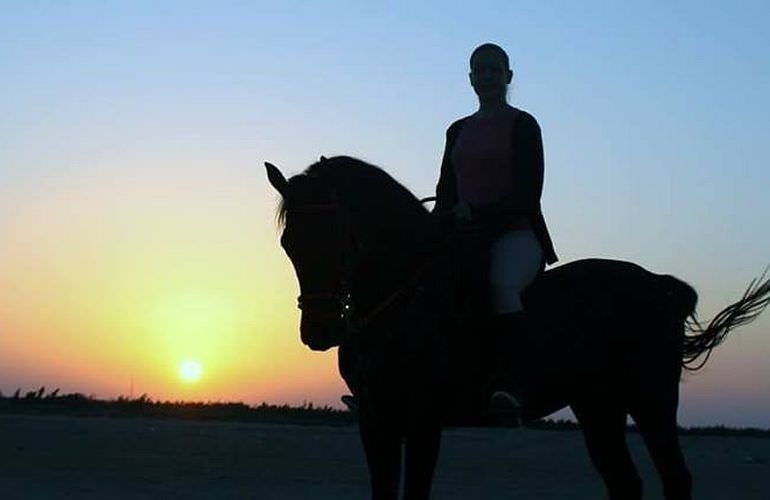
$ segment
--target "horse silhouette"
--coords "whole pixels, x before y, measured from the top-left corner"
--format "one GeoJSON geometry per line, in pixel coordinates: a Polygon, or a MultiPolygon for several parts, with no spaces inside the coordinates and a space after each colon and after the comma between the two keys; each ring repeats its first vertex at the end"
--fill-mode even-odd
{"type": "MultiPolygon", "coordinates": [[[[358,399],[360,433],[368,464],[372,499],[398,499],[403,447],[404,499],[428,499],[444,425],[492,425],[484,410],[484,384],[488,374],[490,345],[483,316],[464,310],[452,271],[457,264],[456,240],[436,240],[438,222],[410,192],[381,169],[347,156],[322,159],[288,181],[276,167],[266,162],[269,181],[280,194],[279,221],[283,227],[281,243],[298,276],[301,340],[314,351],[339,346],[340,373],[358,399]]],[[[634,418],[661,478],[666,500],[691,499],[692,480],[679,445],[677,430],[678,389],[682,368],[698,370],[729,331],[756,318],[770,301],[770,280],[753,280],[741,299],[724,309],[704,328],[695,316],[697,295],[693,288],[673,276],[654,274],[631,262],[585,258],[546,271],[525,291],[523,302],[533,325],[532,335],[523,342],[526,364],[521,382],[525,396],[524,420],[535,419],[569,405],[579,421],[592,463],[601,475],[610,499],[642,499],[642,484],[625,443],[626,416],[634,418]]]]}

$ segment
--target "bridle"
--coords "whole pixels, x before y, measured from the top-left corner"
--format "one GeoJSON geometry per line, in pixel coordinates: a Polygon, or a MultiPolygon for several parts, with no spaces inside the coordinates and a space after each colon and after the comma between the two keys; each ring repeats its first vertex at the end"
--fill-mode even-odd
{"type": "Polygon", "coordinates": [[[343,320],[350,330],[353,326],[353,316],[355,312],[355,306],[350,287],[352,276],[361,260],[362,250],[360,243],[353,230],[349,212],[338,202],[336,193],[333,193],[330,202],[307,203],[287,208],[287,212],[306,212],[313,213],[317,212],[330,211],[334,212],[337,223],[337,241],[340,252],[340,260],[339,265],[340,275],[332,290],[300,294],[297,300],[299,309],[304,312],[311,312],[317,317],[343,320]],[[323,309],[328,312],[318,312],[323,309]]]}
{"type": "MultiPolygon", "coordinates": [[[[356,306],[351,290],[352,276],[363,259],[363,248],[355,233],[349,212],[339,203],[336,193],[333,193],[330,202],[307,203],[288,208],[287,211],[296,212],[307,212],[334,211],[338,224],[337,239],[340,250],[340,276],[332,290],[300,294],[297,299],[298,307],[303,313],[311,312],[317,317],[341,320],[345,323],[346,334],[355,334],[368,325],[379,315],[406,294],[412,284],[409,280],[373,306],[364,314],[356,316],[356,306]],[[319,309],[325,309],[330,312],[319,312],[319,309]]],[[[434,196],[419,200],[423,203],[436,200],[434,196]]],[[[416,275],[421,274],[422,267],[416,271],[416,275]]]]}

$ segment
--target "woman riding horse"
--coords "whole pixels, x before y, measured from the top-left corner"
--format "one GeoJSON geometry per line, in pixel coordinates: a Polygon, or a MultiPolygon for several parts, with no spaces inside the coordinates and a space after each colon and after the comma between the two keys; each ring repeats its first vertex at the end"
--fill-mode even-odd
{"type": "Polygon", "coordinates": [[[526,336],[528,326],[520,295],[543,269],[545,264],[553,264],[557,259],[540,207],[544,168],[542,143],[539,125],[532,115],[507,104],[507,89],[513,77],[506,52],[498,45],[487,43],[475,48],[470,57],[470,82],[478,97],[479,107],[476,113],[453,122],[447,131],[445,147],[436,194],[435,214],[452,213],[456,226],[466,237],[465,246],[471,249],[463,255],[471,271],[465,275],[483,275],[490,289],[491,307],[494,314],[492,329],[495,356],[490,405],[494,413],[515,413],[521,409],[521,391],[517,389],[516,374],[511,380],[506,374],[512,366],[515,372],[523,364],[517,361],[524,353],[517,339],[526,336]],[[475,232],[471,227],[481,228],[475,232]]]}

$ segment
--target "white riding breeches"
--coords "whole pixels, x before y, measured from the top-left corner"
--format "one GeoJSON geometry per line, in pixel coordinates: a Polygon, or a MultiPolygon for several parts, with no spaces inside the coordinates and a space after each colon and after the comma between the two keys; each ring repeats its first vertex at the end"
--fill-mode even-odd
{"type": "Polygon", "coordinates": [[[521,293],[537,276],[541,269],[543,258],[543,252],[539,242],[531,229],[517,229],[505,233],[492,243],[490,250],[490,281],[493,310],[498,314],[517,312],[522,310],[521,293]]]}

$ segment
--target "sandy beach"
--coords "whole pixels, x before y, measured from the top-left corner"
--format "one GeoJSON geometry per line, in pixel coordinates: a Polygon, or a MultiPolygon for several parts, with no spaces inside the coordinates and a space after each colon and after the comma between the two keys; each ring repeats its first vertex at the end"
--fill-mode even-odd
{"type": "MultiPolygon", "coordinates": [[[[55,499],[59,498],[114,499],[148,498],[289,500],[294,499],[368,499],[367,471],[356,427],[300,426],[226,422],[8,415],[0,415],[0,499],[55,499]]],[[[604,499],[602,482],[590,464],[579,432],[514,429],[455,429],[446,431],[432,498],[439,500],[524,498],[541,500],[604,499]]],[[[770,438],[684,436],[683,446],[695,479],[695,499],[715,499],[767,500],[770,496],[770,438]]],[[[645,484],[645,499],[661,498],[659,482],[638,435],[629,434],[629,442],[645,484]]]]}

